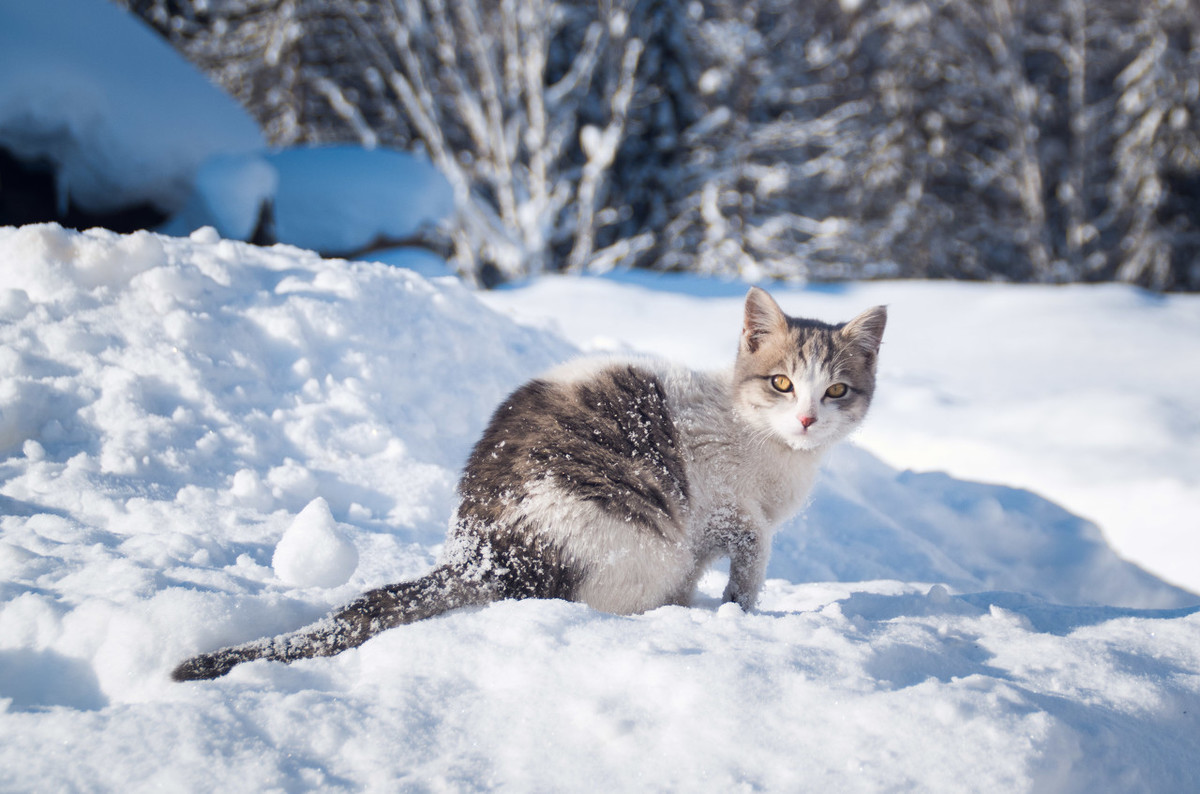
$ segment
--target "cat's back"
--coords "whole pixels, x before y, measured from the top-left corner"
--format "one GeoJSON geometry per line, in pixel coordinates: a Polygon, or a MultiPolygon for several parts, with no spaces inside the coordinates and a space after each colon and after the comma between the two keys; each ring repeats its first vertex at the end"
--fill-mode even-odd
{"type": "MultiPolygon", "coordinates": [[[[495,503],[498,495],[506,505],[546,497],[558,503],[586,504],[658,535],[670,524],[678,525],[688,500],[689,485],[681,421],[687,421],[700,375],[653,359],[600,357],[571,361],[520,387],[500,405],[471,455],[459,488],[465,504],[495,503]]],[[[479,516],[491,520],[499,516],[479,516]]]]}

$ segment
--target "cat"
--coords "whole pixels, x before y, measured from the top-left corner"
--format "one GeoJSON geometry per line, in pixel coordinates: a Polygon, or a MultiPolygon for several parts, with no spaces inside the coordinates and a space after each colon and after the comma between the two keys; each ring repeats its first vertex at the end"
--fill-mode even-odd
{"type": "Polygon", "coordinates": [[[425,577],[372,590],[318,623],[292,633],[203,654],[181,663],[171,676],[180,681],[221,677],[240,662],[258,659],[285,661],[332,655],[359,645],[384,630],[456,609],[505,599],[560,598],[583,602],[601,611],[631,615],[668,604],[688,605],[700,576],[717,557],[728,556],[731,568],[723,599],[751,611],[763,586],[773,530],[803,507],[824,452],[860,425],[873,397],[877,358],[886,321],[886,307],[876,307],[841,325],[788,317],[768,293],[754,286],[746,296],[739,348],[732,371],[706,374],[647,358],[591,358],[568,363],[520,387],[500,405],[471,453],[458,486],[459,499],[440,564],[425,577]]]}

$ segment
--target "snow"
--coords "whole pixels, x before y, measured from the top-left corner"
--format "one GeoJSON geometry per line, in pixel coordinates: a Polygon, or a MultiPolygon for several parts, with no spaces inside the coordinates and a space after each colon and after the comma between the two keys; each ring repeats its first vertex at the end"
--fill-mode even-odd
{"type": "Polygon", "coordinates": [[[270,204],[275,240],[331,254],[348,254],[380,243],[401,241],[417,232],[422,226],[435,224],[454,212],[454,196],[447,180],[426,160],[405,152],[345,146],[284,149],[276,152],[211,157],[198,171],[193,192],[184,208],[162,228],[165,233],[182,236],[204,226],[211,226],[227,239],[251,239],[264,204],[270,204]]]}
{"type": "Polygon", "coordinates": [[[29,163],[47,162],[55,167],[62,206],[70,199],[88,211],[107,211],[147,202],[172,215],[161,231],[181,237],[208,225],[228,239],[251,239],[264,205],[270,204],[273,236],[283,242],[333,254],[350,253],[381,243],[401,241],[452,214],[455,202],[447,180],[426,160],[405,152],[345,146],[269,150],[251,117],[138,19],[107,0],[45,0],[35,3],[0,0],[0,145],[29,163]]]}
{"type": "Polygon", "coordinates": [[[314,587],[331,588],[346,584],[359,563],[358,551],[350,539],[339,530],[325,498],[316,497],[298,514],[275,547],[271,565],[276,577],[282,582],[293,587],[314,587]]]}
{"type": "Polygon", "coordinates": [[[115,4],[93,0],[0,0],[0,145],[26,161],[46,160],[58,167],[61,204],[69,196],[85,210],[106,211],[146,201],[168,211],[180,207],[190,191],[193,174],[208,157],[219,154],[238,154],[263,148],[263,141],[254,122],[235,102],[212,85],[155,33],[115,4]]]}
{"type": "Polygon", "coordinates": [[[1154,297],[1126,288],[1036,289],[960,284],[869,284],[773,290],[786,310],[837,321],[878,302],[891,304],[876,405],[857,441],[833,455],[807,511],[782,529],[758,612],[720,605],[721,573],[705,576],[696,604],[621,618],[562,601],[504,602],[394,629],[343,655],[290,664],[247,663],[219,681],[176,685],[167,673],[188,654],[299,627],[370,587],[424,573],[440,549],[458,470],[492,409],[517,383],[586,349],[646,349],[706,367],[730,361],[745,285],[642,277],[549,279],[482,296],[453,281],[378,263],[327,260],[288,245],[257,249],[202,228],[187,238],[69,231],[48,225],[0,229],[0,680],[0,790],[391,790],[1187,791],[1200,773],[1200,600],[1114,555],[1103,492],[1171,491],[1125,545],[1169,572],[1156,548],[1173,544],[1181,564],[1195,559],[1195,373],[1184,366],[1199,337],[1195,296],[1154,297]],[[1070,492],[1087,504],[1104,531],[1018,484],[1065,503],[1070,492]]]}
{"type": "Polygon", "coordinates": [[[400,153],[339,148],[269,153],[247,116],[130,16],[101,0],[0,1],[0,146],[59,165],[63,195],[94,211],[141,200],[184,211],[167,227],[180,236],[70,232],[49,224],[0,232],[0,790],[730,791],[1186,791],[1200,772],[1200,372],[1200,298],[1107,286],[1061,288],[889,282],[771,289],[786,310],[835,322],[881,302],[890,306],[876,402],[862,432],[832,455],[804,514],[780,529],[759,611],[720,604],[722,573],[706,575],[695,603],[622,618],[560,601],[503,602],[395,629],[335,658],[244,665],[217,682],[173,684],[167,673],[189,654],[297,628],[372,587],[424,573],[440,552],[458,471],[493,407],[518,383],[583,351],[647,351],[708,369],[731,360],[746,284],[640,274],[543,279],[498,293],[471,293],[425,251],[388,251],[388,263],[329,261],[301,248],[244,246],[269,200],[280,240],[342,252],[402,238],[451,211],[446,182],[425,162],[400,153]]]}
{"type": "Polygon", "coordinates": [[[329,147],[321,149],[285,150],[269,156],[281,177],[275,205],[276,234],[279,240],[303,247],[341,253],[363,248],[381,238],[393,240],[411,235],[423,224],[433,223],[449,215],[454,209],[453,193],[448,182],[428,161],[406,153],[379,149],[367,151],[356,147],[329,147]]]}
{"type": "Polygon", "coordinates": [[[185,236],[202,227],[210,226],[226,239],[249,240],[254,234],[267,204],[272,202],[277,192],[280,179],[278,172],[261,152],[237,155],[215,155],[202,163],[193,180],[193,189],[186,205],[161,228],[163,233],[179,236],[185,236]]]}

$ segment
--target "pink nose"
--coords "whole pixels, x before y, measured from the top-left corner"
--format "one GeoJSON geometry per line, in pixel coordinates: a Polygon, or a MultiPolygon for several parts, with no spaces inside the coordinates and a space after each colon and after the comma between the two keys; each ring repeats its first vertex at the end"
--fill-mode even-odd
{"type": "Polygon", "coordinates": [[[800,423],[804,429],[808,429],[811,425],[815,424],[817,420],[815,417],[804,415],[799,417],[800,423]]]}

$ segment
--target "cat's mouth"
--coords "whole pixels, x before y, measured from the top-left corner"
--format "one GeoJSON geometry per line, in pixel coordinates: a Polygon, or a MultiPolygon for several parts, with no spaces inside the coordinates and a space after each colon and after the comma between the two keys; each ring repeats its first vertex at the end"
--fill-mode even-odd
{"type": "Polygon", "coordinates": [[[794,439],[790,442],[790,446],[797,451],[812,451],[824,446],[824,442],[809,438],[802,438],[800,439],[794,439]]]}
{"type": "Polygon", "coordinates": [[[826,423],[816,422],[810,422],[807,427],[799,421],[790,417],[784,422],[776,421],[776,433],[785,444],[796,451],[812,451],[826,446],[839,440],[841,436],[837,428],[826,423]]]}
{"type": "Polygon", "coordinates": [[[827,443],[823,433],[814,429],[805,428],[797,424],[782,435],[785,442],[791,448],[802,451],[807,451],[815,449],[827,443]]]}

